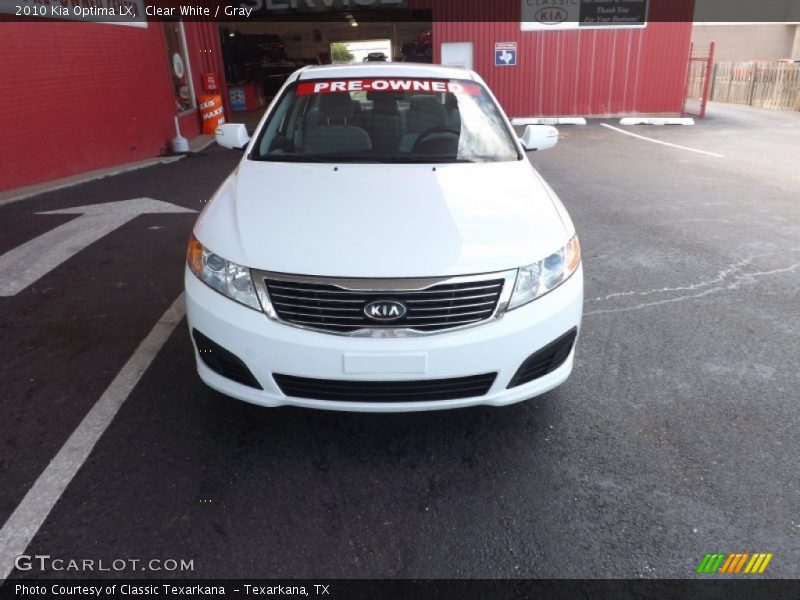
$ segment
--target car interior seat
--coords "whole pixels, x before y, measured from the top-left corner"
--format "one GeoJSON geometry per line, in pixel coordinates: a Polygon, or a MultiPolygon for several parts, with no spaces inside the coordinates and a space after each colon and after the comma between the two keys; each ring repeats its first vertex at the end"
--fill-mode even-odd
{"type": "Polygon", "coordinates": [[[374,93],[370,92],[367,97],[372,103],[372,109],[368,121],[368,129],[371,139],[373,148],[381,152],[396,152],[400,143],[401,127],[401,120],[396,97],[389,93],[374,93]]]}
{"type": "Polygon", "coordinates": [[[304,142],[304,147],[307,153],[318,154],[368,152],[373,148],[370,137],[364,129],[354,123],[359,120],[353,101],[348,93],[320,94],[318,107],[310,111],[306,118],[307,130],[304,142]],[[311,114],[316,109],[316,114],[311,114]]]}
{"type": "Polygon", "coordinates": [[[423,94],[418,94],[411,97],[410,106],[406,115],[406,132],[402,137],[400,147],[401,151],[410,152],[420,133],[436,127],[448,127],[446,112],[437,95],[423,94]]]}

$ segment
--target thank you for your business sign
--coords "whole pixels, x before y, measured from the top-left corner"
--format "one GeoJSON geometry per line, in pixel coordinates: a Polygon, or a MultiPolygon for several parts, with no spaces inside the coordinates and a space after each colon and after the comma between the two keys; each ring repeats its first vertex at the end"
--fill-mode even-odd
{"type": "Polygon", "coordinates": [[[648,0],[522,0],[521,29],[527,31],[558,30],[584,28],[624,27],[642,27],[646,26],[648,0]]]}

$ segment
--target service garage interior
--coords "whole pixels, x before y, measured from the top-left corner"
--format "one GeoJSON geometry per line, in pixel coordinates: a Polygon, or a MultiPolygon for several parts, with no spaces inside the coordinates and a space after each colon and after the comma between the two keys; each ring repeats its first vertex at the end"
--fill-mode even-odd
{"type": "Polygon", "coordinates": [[[431,10],[353,10],[326,13],[324,21],[314,14],[301,18],[296,15],[276,16],[264,21],[232,22],[220,23],[219,30],[232,122],[246,122],[251,130],[262,114],[265,106],[293,71],[304,66],[344,62],[336,53],[336,47],[349,49],[349,62],[364,62],[369,58],[384,61],[431,63],[433,59],[431,10]]]}

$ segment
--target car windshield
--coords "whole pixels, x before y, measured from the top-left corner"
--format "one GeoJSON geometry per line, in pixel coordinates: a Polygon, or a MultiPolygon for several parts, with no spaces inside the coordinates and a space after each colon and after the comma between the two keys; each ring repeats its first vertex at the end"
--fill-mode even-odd
{"type": "Polygon", "coordinates": [[[416,162],[421,163],[511,161],[520,158],[510,130],[495,103],[483,86],[471,81],[397,78],[375,79],[315,80],[297,82],[283,94],[262,130],[250,156],[254,160],[290,162],[372,162],[391,163],[416,162]]]}

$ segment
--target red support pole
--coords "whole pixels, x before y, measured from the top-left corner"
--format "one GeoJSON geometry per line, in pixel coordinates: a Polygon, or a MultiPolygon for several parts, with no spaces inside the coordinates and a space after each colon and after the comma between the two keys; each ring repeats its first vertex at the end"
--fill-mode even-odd
{"type": "Polygon", "coordinates": [[[691,71],[693,50],[693,43],[690,43],[689,54],[687,60],[687,66],[686,79],[684,93],[683,104],[681,114],[682,118],[686,116],[686,102],[688,94],[691,75],[691,71]]]}
{"type": "Polygon", "coordinates": [[[700,111],[700,118],[704,118],[711,84],[711,78],[713,69],[715,49],[715,42],[711,41],[709,48],[709,55],[707,61],[705,72],[703,92],[702,95],[700,111]]]}

